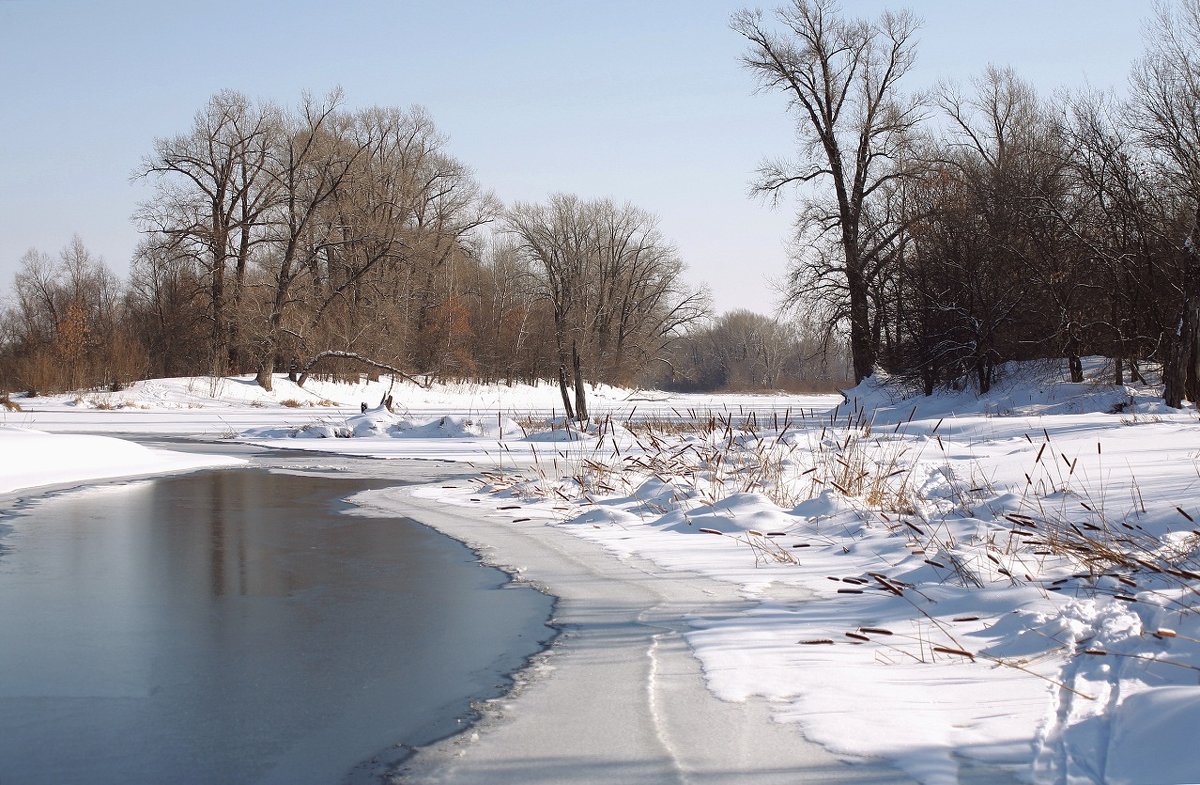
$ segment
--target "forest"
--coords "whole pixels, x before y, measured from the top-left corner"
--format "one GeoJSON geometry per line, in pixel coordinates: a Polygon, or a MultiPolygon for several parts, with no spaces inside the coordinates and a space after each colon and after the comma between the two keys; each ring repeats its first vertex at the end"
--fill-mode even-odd
{"type": "Polygon", "coordinates": [[[133,218],[143,238],[122,281],[75,236],[56,256],[33,248],[23,258],[0,318],[0,389],[40,392],[126,384],[144,377],[251,374],[268,389],[273,375],[396,373],[424,380],[543,381],[560,386],[567,412],[586,419],[586,385],[602,383],[684,389],[829,389],[885,370],[929,394],[944,386],[988,390],[1008,361],[1058,357],[1080,381],[1083,355],[1107,355],[1115,382],[1160,373],[1171,406],[1200,396],[1200,0],[1158,6],[1123,90],[1040,93],[1013,69],[995,64],[961,84],[947,79],[927,90],[908,90],[905,80],[916,62],[919,19],[907,11],[856,20],[830,0],[795,0],[774,12],[742,11],[730,23],[745,42],[743,65],[769,101],[783,97],[798,140],[792,155],[765,159],[752,182],[755,195],[797,213],[790,257],[770,315],[741,311],[715,316],[706,288],[689,283],[679,254],[651,211],[611,198],[587,199],[563,191],[536,203],[503,204],[448,148],[447,137],[421,107],[349,107],[339,90],[286,107],[225,90],[214,95],[177,136],[157,139],[133,175],[154,187],[133,218]]]}

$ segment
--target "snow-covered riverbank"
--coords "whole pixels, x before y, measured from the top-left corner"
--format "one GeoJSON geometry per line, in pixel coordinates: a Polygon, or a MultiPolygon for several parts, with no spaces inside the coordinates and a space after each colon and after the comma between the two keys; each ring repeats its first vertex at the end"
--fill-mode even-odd
{"type": "Polygon", "coordinates": [[[1194,409],[1164,410],[1149,390],[1064,382],[1042,375],[1008,382],[983,399],[967,393],[895,402],[878,386],[862,386],[834,413],[838,397],[682,397],[608,390],[594,396],[605,423],[574,437],[550,430],[555,388],[401,390],[393,414],[377,407],[380,387],[312,390],[328,406],[296,406],[283,388],[272,401],[209,397],[172,379],[125,391],[131,406],[109,411],[69,401],[20,401],[29,411],[6,415],[52,430],[119,431],[122,410],[128,431],[228,435],[235,420],[240,438],[272,446],[377,457],[453,459],[488,472],[476,486],[429,487],[418,495],[377,492],[356,499],[363,507],[405,512],[486,549],[489,559],[528,574],[564,598],[564,620],[573,633],[529,675],[533,682],[474,737],[462,737],[417,759],[418,781],[529,782],[536,771],[600,778],[606,772],[646,772],[646,782],[725,772],[733,783],[801,778],[894,781],[898,772],[847,770],[799,742],[802,734],[841,758],[884,758],[921,783],[1005,781],[991,765],[1029,782],[1166,783],[1200,781],[1200,754],[1188,742],[1200,717],[1200,625],[1197,620],[1200,429],[1194,409]],[[783,757],[747,746],[755,733],[774,733],[770,748],[798,745],[783,757]],[[148,421],[152,416],[174,417],[170,427],[148,421]]]}
{"type": "Polygon", "coordinates": [[[218,455],[199,455],[145,447],[126,440],[96,435],[58,434],[0,424],[0,495],[31,489],[44,489],[131,477],[192,471],[204,468],[228,467],[244,464],[242,459],[218,455]]]}

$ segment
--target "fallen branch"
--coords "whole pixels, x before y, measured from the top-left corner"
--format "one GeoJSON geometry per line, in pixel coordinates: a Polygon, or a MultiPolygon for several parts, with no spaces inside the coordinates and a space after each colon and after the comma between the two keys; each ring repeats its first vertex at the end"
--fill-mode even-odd
{"type": "Polygon", "coordinates": [[[309,377],[311,369],[320,361],[328,357],[354,360],[401,377],[427,389],[431,387],[431,379],[427,377],[425,383],[393,366],[365,357],[357,353],[338,350],[327,350],[318,353],[301,368],[301,373],[297,382],[298,386],[303,387],[309,377]]]}

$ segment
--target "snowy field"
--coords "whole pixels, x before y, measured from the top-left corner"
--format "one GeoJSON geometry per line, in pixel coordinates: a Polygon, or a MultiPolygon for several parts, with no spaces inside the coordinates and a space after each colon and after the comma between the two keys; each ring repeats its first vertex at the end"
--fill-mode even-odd
{"type": "MultiPolygon", "coordinates": [[[[470,487],[426,486],[415,495],[440,513],[525,537],[570,538],[602,547],[618,563],[650,565],[651,579],[715,581],[741,600],[737,614],[690,609],[684,637],[707,689],[726,702],[768,706],[770,717],[844,758],[883,758],[928,785],[960,782],[964,759],[1004,768],[1020,781],[1056,783],[1179,783],[1200,781],[1200,751],[1193,745],[1200,715],[1200,425],[1194,408],[1166,410],[1148,389],[1087,382],[1076,386],[1026,368],[985,396],[946,393],[927,399],[895,400],[896,391],[870,383],[838,396],[683,396],[600,388],[590,399],[596,425],[583,432],[563,426],[557,389],[308,384],[303,391],[283,380],[267,395],[246,379],[151,380],[120,393],[24,399],[0,421],[0,492],[211,465],[221,458],[150,450],[100,434],[180,435],[379,458],[433,458],[460,461],[482,472],[470,487]],[[391,392],[393,412],[378,405],[391,392]]],[[[411,491],[367,491],[353,499],[365,512],[411,510],[411,491]]],[[[1094,361],[1088,373],[1101,379],[1102,363],[1094,361]]]]}

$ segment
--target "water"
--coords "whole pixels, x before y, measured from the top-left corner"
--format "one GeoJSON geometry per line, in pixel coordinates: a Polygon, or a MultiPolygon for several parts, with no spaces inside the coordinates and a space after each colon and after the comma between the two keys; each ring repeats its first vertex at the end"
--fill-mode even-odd
{"type": "Polygon", "coordinates": [[[506,686],[504,679],[549,637],[550,599],[479,563],[466,547],[409,521],[339,515],[337,500],[379,482],[281,474],[247,468],[96,488],[37,501],[6,521],[12,530],[0,532],[0,779],[0,785],[143,783],[332,784],[403,757],[407,745],[424,744],[460,729],[471,698],[497,694],[506,686]]]}

